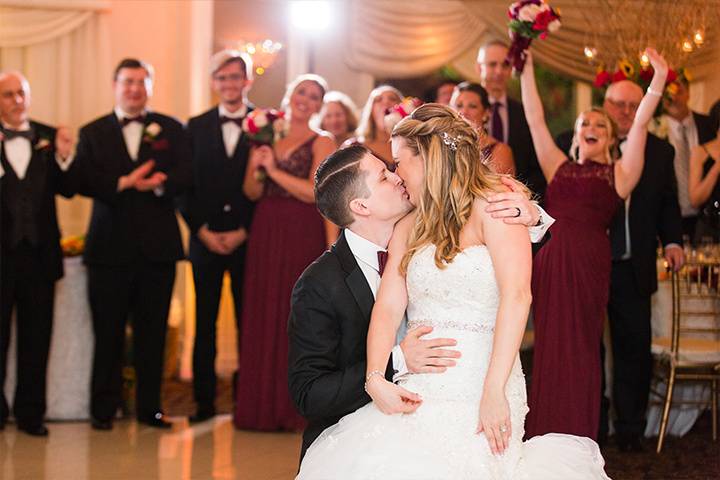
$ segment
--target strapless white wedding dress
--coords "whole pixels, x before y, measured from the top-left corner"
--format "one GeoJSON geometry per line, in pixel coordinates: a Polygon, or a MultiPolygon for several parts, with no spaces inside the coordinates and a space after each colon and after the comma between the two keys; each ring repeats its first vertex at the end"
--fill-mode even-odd
{"type": "Polygon", "coordinates": [[[438,269],[434,262],[434,245],[421,249],[410,261],[407,276],[409,329],[423,324],[434,327],[431,337],[457,338],[457,349],[463,353],[456,366],[441,374],[409,374],[400,383],[403,387],[422,396],[423,402],[414,414],[384,415],[371,403],[342,418],[339,423],[325,430],[308,450],[297,478],[302,480],[349,479],[405,480],[552,479],[608,479],[603,469],[604,461],[596,443],[589,438],[560,434],[548,434],[523,442],[525,417],[528,411],[524,378],[518,355],[507,383],[506,393],[511,413],[512,435],[509,448],[500,456],[492,455],[484,433],[476,434],[481,394],[491,355],[496,316],[499,304],[499,294],[490,255],[484,246],[473,246],[463,251],[444,269],[438,269]]]}

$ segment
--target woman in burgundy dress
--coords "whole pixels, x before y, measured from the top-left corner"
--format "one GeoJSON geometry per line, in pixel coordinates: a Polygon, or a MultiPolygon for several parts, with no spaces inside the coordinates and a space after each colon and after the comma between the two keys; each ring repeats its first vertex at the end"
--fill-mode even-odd
{"type": "Polygon", "coordinates": [[[618,205],[631,193],[642,173],[648,124],[664,90],[668,67],[663,58],[653,50],[647,50],[655,71],[651,84],[638,109],[621,158],[614,162],[611,155],[616,139],[614,124],[602,109],[594,108],[578,116],[571,150],[572,161],[555,145],[546,124],[534,77],[532,58],[528,59],[521,77],[523,104],[540,165],[548,183],[544,208],[557,220],[551,228],[551,238],[534,259],[532,285],[534,304],[535,343],[532,380],[526,429],[527,438],[552,432],[597,438],[601,380],[600,345],[609,291],[611,256],[607,231],[618,205]]]}
{"type": "Polygon", "coordinates": [[[243,189],[249,198],[258,200],[248,242],[242,310],[236,409],[234,419],[237,428],[271,431],[280,430],[300,431],[305,423],[293,406],[288,391],[287,371],[288,355],[287,325],[292,287],[304,269],[321,254],[329,242],[323,220],[314,204],[313,177],[318,164],[335,149],[334,140],[327,133],[313,130],[308,122],[319,112],[327,86],[325,80],[316,75],[302,75],[289,85],[282,105],[289,122],[288,134],[271,148],[267,146],[257,148],[251,153],[243,189]]]}

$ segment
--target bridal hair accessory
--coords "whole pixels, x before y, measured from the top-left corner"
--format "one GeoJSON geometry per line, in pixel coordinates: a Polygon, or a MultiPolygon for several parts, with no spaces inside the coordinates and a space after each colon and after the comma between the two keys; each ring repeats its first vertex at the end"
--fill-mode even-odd
{"type": "Polygon", "coordinates": [[[447,132],[443,132],[440,134],[444,144],[450,148],[453,152],[457,151],[457,142],[459,142],[459,137],[454,137],[450,136],[447,132]]]}

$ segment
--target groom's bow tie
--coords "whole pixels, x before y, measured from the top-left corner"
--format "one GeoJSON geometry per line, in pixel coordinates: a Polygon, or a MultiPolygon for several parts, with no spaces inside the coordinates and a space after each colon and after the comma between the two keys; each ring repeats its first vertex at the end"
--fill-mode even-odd
{"type": "Polygon", "coordinates": [[[387,261],[388,256],[388,252],[386,251],[377,251],[378,263],[379,268],[378,269],[379,275],[382,277],[387,261]]]}

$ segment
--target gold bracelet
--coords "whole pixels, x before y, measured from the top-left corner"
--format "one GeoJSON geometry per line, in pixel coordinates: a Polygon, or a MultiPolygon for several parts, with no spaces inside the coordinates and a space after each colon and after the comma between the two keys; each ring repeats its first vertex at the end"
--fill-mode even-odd
{"type": "Polygon", "coordinates": [[[373,370],[366,375],[364,386],[364,389],[367,393],[367,388],[369,380],[374,376],[376,375],[380,375],[384,378],[384,373],[378,370],[373,370]]]}

